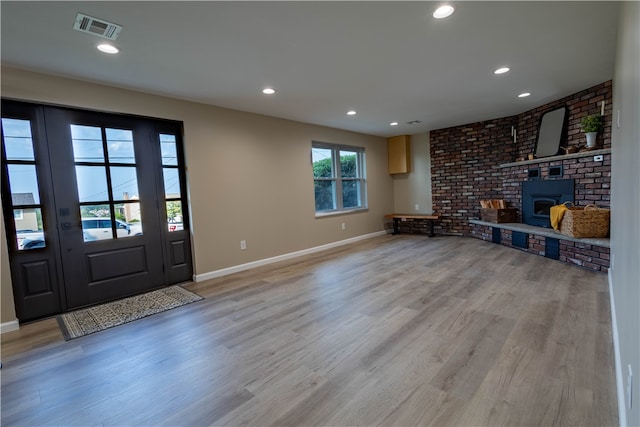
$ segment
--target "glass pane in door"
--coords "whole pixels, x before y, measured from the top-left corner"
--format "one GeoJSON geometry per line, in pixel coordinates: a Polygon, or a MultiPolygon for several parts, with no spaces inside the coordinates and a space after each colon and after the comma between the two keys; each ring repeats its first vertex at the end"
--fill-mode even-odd
{"type": "Polygon", "coordinates": [[[104,162],[104,151],[102,137],[101,128],[97,127],[77,125],[70,125],[75,162],[104,162]]]}
{"type": "Polygon", "coordinates": [[[166,210],[168,226],[168,232],[181,231],[184,229],[183,221],[182,204],[179,200],[173,201],[166,201],[166,210]]]}
{"type": "Polygon", "coordinates": [[[17,250],[29,250],[42,248],[46,247],[42,217],[42,212],[40,208],[24,208],[20,209],[14,209],[14,221],[16,233],[17,250]]]}
{"type": "Polygon", "coordinates": [[[31,131],[30,121],[27,120],[2,118],[2,126],[4,138],[5,149],[7,160],[31,161],[35,160],[33,146],[31,131]]]}
{"type": "Polygon", "coordinates": [[[104,166],[75,166],[79,199],[80,203],[91,202],[95,202],[109,200],[106,174],[104,166]]]}
{"type": "Polygon", "coordinates": [[[163,168],[163,172],[165,192],[165,198],[179,198],[181,194],[180,187],[179,170],[176,168],[163,168]]]}
{"type": "Polygon", "coordinates": [[[117,203],[114,205],[116,221],[118,221],[120,230],[123,228],[121,224],[126,224],[127,233],[119,231],[117,235],[118,238],[139,236],[143,234],[143,230],[141,210],[140,203],[133,202],[129,203],[117,203]]]}
{"type": "Polygon", "coordinates": [[[178,166],[178,159],[175,135],[164,134],[160,134],[160,143],[162,163],[163,166],[178,166]]]}
{"type": "Polygon", "coordinates": [[[133,134],[131,130],[121,129],[115,129],[107,128],[106,130],[108,157],[110,163],[114,163],[135,164],[135,156],[134,149],[133,134]]]}
{"type": "Polygon", "coordinates": [[[32,205],[40,203],[39,194],[38,183],[35,164],[9,164],[8,167],[9,180],[11,191],[12,201],[14,206],[21,205],[32,205]]]}
{"type": "Polygon", "coordinates": [[[139,199],[137,176],[135,167],[118,167],[110,167],[111,179],[111,185],[112,195],[114,200],[124,200],[139,199]]]}
{"type": "Polygon", "coordinates": [[[98,204],[94,205],[84,205],[80,207],[83,235],[84,242],[88,242],[109,239],[113,239],[113,232],[111,218],[110,206],[107,204],[98,204]]]}

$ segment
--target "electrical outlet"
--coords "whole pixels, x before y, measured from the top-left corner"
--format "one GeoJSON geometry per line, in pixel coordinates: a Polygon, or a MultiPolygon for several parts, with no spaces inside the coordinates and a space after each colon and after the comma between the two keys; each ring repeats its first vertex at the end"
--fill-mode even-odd
{"type": "Polygon", "coordinates": [[[245,240],[241,240],[240,243],[240,248],[241,250],[245,250],[247,249],[247,245],[245,240]]]}
{"type": "Polygon", "coordinates": [[[599,161],[603,161],[603,155],[597,155],[593,157],[593,161],[595,162],[599,161]]]}
{"type": "Polygon", "coordinates": [[[419,204],[415,204],[415,211],[419,211],[420,209],[420,208],[419,204]]]}
{"type": "Polygon", "coordinates": [[[344,230],[346,229],[346,223],[342,222],[344,223],[341,223],[341,229],[344,230]]]}

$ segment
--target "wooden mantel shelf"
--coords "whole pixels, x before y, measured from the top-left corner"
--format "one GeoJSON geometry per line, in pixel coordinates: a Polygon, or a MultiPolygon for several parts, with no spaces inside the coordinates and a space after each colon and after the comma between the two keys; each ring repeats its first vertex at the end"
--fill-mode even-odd
{"type": "Polygon", "coordinates": [[[555,232],[553,229],[541,227],[520,223],[494,223],[478,220],[471,219],[468,223],[503,229],[547,237],[591,245],[596,246],[610,248],[610,238],[575,238],[555,232]]]}
{"type": "Polygon", "coordinates": [[[506,163],[496,166],[499,168],[506,168],[510,167],[541,163],[548,162],[559,161],[567,159],[579,158],[584,157],[600,155],[609,154],[611,153],[611,149],[601,149],[597,150],[587,151],[564,155],[560,155],[547,157],[539,158],[517,162],[506,163]]]}

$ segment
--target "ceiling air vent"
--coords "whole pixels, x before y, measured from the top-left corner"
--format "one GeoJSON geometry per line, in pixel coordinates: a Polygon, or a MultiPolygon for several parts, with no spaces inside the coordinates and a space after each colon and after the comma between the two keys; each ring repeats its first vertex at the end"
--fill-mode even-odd
{"type": "Polygon", "coordinates": [[[92,34],[109,39],[110,40],[115,41],[119,33],[123,28],[122,26],[80,13],[78,13],[75,20],[73,28],[79,31],[92,34]]]}

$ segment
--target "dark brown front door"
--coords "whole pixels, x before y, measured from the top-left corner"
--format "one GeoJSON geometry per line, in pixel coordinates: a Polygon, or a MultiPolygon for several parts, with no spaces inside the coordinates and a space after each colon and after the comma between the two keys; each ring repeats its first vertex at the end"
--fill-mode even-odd
{"type": "Polygon", "coordinates": [[[179,123],[29,104],[3,102],[3,158],[10,163],[4,168],[3,201],[18,316],[21,321],[118,298],[190,279],[192,268],[186,209],[179,123]],[[14,136],[16,121],[20,116],[25,133],[29,130],[37,156],[30,160],[17,160],[14,136]],[[27,208],[40,209],[39,225],[26,234],[23,222],[17,220],[17,207],[21,209],[23,219],[27,208]],[[42,240],[41,246],[26,247],[22,236],[28,236],[29,241],[42,240]],[[33,181],[22,169],[34,170],[39,185],[27,184],[33,181]],[[33,117],[29,119],[24,113],[30,111],[33,117]]]}

